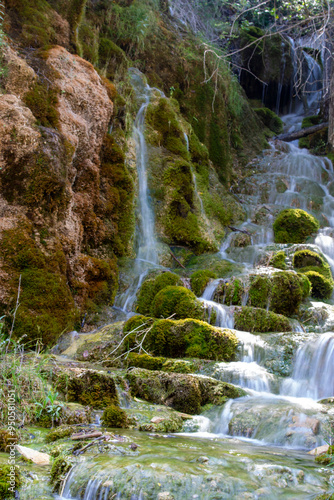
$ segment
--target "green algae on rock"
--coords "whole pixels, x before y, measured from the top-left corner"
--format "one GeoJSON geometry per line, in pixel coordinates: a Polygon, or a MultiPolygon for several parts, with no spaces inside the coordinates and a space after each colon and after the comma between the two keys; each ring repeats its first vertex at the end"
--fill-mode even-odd
{"type": "Polygon", "coordinates": [[[235,326],[238,330],[258,333],[275,332],[291,332],[293,329],[291,324],[285,316],[268,311],[268,312],[264,309],[246,306],[238,308],[235,313],[235,326]]]}
{"type": "Polygon", "coordinates": [[[326,278],[320,273],[315,271],[310,270],[305,272],[305,276],[308,278],[312,286],[311,293],[312,297],[322,299],[326,299],[330,298],[334,288],[333,281],[326,278]]]}
{"type": "Polygon", "coordinates": [[[298,274],[291,271],[283,271],[281,272],[276,272],[272,277],[272,283],[270,308],[273,312],[287,316],[290,316],[298,312],[298,309],[303,299],[304,291],[304,283],[298,274]]]}
{"type": "Polygon", "coordinates": [[[286,268],[286,261],[285,263],[286,256],[284,252],[285,251],[279,251],[276,253],[270,258],[269,265],[279,269],[285,270],[286,268]]]}
{"type": "Polygon", "coordinates": [[[296,269],[298,269],[300,276],[305,276],[309,281],[311,285],[311,296],[319,299],[330,298],[334,287],[334,282],[329,264],[325,259],[325,258],[316,252],[309,249],[303,249],[295,252],[293,256],[293,264],[296,269]]]}
{"type": "Polygon", "coordinates": [[[320,226],[320,225],[316,218],[301,209],[294,209],[285,209],[279,213],[273,225],[275,240],[276,243],[304,243],[308,237],[317,232],[320,226]]]}
{"type": "Polygon", "coordinates": [[[50,483],[53,488],[53,492],[60,493],[63,482],[69,472],[75,464],[74,458],[68,456],[63,455],[56,457],[52,465],[50,473],[50,483]]]}

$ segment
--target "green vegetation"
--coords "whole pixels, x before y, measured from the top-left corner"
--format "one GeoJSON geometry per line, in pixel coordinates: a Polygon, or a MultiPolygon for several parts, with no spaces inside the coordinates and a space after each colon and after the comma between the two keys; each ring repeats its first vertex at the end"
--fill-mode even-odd
{"type": "Polygon", "coordinates": [[[319,222],[311,215],[300,209],[285,209],[279,213],[273,225],[275,240],[276,243],[304,243],[308,237],[317,232],[320,226],[319,222]]]}
{"type": "Polygon", "coordinates": [[[64,479],[74,464],[74,459],[72,457],[61,455],[56,458],[53,463],[51,468],[50,475],[50,484],[52,485],[54,493],[60,493],[63,482],[64,479]]]}
{"type": "Polygon", "coordinates": [[[166,358],[162,357],[154,357],[147,354],[139,354],[131,352],[127,358],[128,363],[130,368],[132,366],[142,368],[150,370],[161,370],[165,362],[166,358]]]}
{"type": "Polygon", "coordinates": [[[103,425],[107,427],[122,428],[128,428],[127,416],[125,411],[117,406],[113,405],[109,405],[104,411],[102,417],[102,421],[103,425]]]}
{"type": "Polygon", "coordinates": [[[322,299],[326,299],[330,298],[333,291],[333,280],[329,280],[322,275],[318,272],[310,270],[305,272],[305,274],[309,280],[312,286],[312,290],[311,295],[316,298],[322,299]]]}
{"type": "Polygon", "coordinates": [[[12,472],[12,468],[10,465],[1,463],[0,466],[0,500],[5,500],[17,497],[17,491],[19,487],[20,487],[22,483],[22,479],[19,470],[18,466],[14,466],[14,475],[13,475],[15,482],[15,487],[13,492],[11,489],[12,485],[10,483],[10,475],[12,472]]]}
{"type": "Polygon", "coordinates": [[[269,265],[279,269],[285,270],[286,269],[286,265],[285,261],[286,257],[284,251],[280,251],[276,253],[271,258],[269,262],[269,265]]]}
{"type": "Polygon", "coordinates": [[[182,286],[182,281],[179,276],[170,272],[166,272],[159,275],[153,279],[149,279],[144,282],[141,287],[138,293],[137,298],[137,311],[141,314],[145,315],[149,315],[151,311],[152,305],[154,298],[158,292],[168,286],[182,286]]]}
{"type": "Polygon", "coordinates": [[[313,297],[321,299],[326,298],[330,298],[334,287],[334,283],[330,267],[326,260],[322,256],[315,252],[308,249],[303,249],[294,253],[293,262],[294,267],[298,269],[299,273],[307,277],[312,287],[311,294],[313,297]]]}
{"type": "Polygon", "coordinates": [[[287,316],[291,316],[297,313],[305,292],[305,284],[298,274],[290,271],[282,271],[274,274],[272,278],[272,284],[270,308],[273,312],[287,316]]]}
{"type": "Polygon", "coordinates": [[[254,307],[266,309],[269,304],[271,294],[272,286],[272,281],[270,276],[262,275],[250,275],[249,298],[248,303],[254,307]]]}
{"type": "Polygon", "coordinates": [[[244,293],[244,286],[243,281],[237,278],[231,278],[233,279],[223,285],[223,289],[221,293],[225,294],[225,303],[228,305],[241,305],[242,297],[244,293]]]}
{"type": "Polygon", "coordinates": [[[45,127],[49,127],[58,128],[59,122],[59,113],[57,109],[59,91],[56,89],[46,84],[36,83],[33,88],[26,93],[24,97],[24,101],[26,105],[30,109],[37,120],[38,125],[41,125],[45,127]]]}
{"type": "Polygon", "coordinates": [[[190,278],[191,287],[196,296],[201,296],[209,282],[213,279],[217,278],[217,274],[210,270],[198,270],[193,273],[190,278]]]}
{"type": "Polygon", "coordinates": [[[220,330],[200,320],[188,319],[176,321],[172,320],[158,320],[154,322],[153,326],[148,339],[148,344],[150,349],[155,355],[175,358],[189,357],[227,361],[234,358],[238,342],[234,334],[228,330],[220,330]]]}
{"type": "Polygon", "coordinates": [[[103,409],[104,408],[111,405],[118,405],[118,397],[115,382],[113,378],[109,374],[92,370],[86,370],[79,378],[73,374],[61,373],[56,382],[57,390],[61,391],[69,402],[77,402],[81,404],[103,409]]]}
{"type": "Polygon", "coordinates": [[[333,464],[334,456],[333,458],[334,452],[334,446],[329,446],[328,451],[324,454],[319,455],[315,457],[315,460],[318,464],[325,465],[333,464]]]}
{"type": "Polygon", "coordinates": [[[46,443],[50,443],[70,436],[74,433],[75,433],[76,429],[75,427],[67,426],[60,426],[55,429],[52,430],[46,435],[45,440],[46,443]]]}
{"type": "Polygon", "coordinates": [[[202,319],[204,316],[204,309],[202,303],[196,299],[195,294],[189,290],[181,286],[167,286],[160,291],[154,298],[151,309],[152,316],[159,318],[167,318],[173,315],[174,319],[182,319],[187,318],[202,319]]]}
{"type": "Polygon", "coordinates": [[[276,314],[272,312],[268,312],[264,309],[252,307],[242,307],[235,312],[235,327],[239,330],[258,333],[277,332],[287,332],[292,331],[292,327],[288,319],[284,316],[280,314],[276,314]]]}
{"type": "Polygon", "coordinates": [[[260,118],[264,125],[277,135],[281,133],[283,130],[283,121],[271,110],[265,107],[261,108],[259,108],[253,109],[260,118]]]}

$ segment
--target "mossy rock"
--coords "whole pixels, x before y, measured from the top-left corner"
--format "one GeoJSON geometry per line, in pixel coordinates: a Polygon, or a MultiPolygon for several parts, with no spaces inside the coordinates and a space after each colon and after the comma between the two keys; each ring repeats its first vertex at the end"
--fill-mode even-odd
{"type": "Polygon", "coordinates": [[[259,308],[245,306],[238,309],[235,313],[235,326],[238,330],[258,333],[279,332],[292,332],[292,326],[288,319],[285,316],[278,314],[259,308]]]}
{"type": "Polygon", "coordinates": [[[316,267],[323,267],[325,263],[324,259],[317,253],[311,250],[307,249],[303,249],[295,252],[293,256],[293,260],[292,263],[295,268],[303,268],[311,266],[316,267]]]}
{"type": "Polygon", "coordinates": [[[317,271],[309,270],[304,273],[311,283],[312,287],[311,296],[320,299],[328,299],[331,297],[333,290],[333,281],[326,278],[321,274],[317,271]]]}
{"type": "Polygon", "coordinates": [[[319,455],[315,457],[315,461],[319,464],[327,466],[328,465],[334,462],[334,446],[329,446],[328,451],[324,454],[319,455]]]}
{"type": "Polygon", "coordinates": [[[189,374],[183,374],[167,373],[156,371],[151,371],[135,368],[127,373],[127,377],[131,390],[132,395],[153,403],[162,404],[173,408],[178,411],[184,412],[190,414],[197,414],[201,412],[201,407],[209,403],[216,404],[220,404],[228,398],[237,398],[245,395],[244,391],[231,385],[208,378],[197,377],[189,374]]]}
{"type": "Polygon", "coordinates": [[[191,287],[196,296],[201,296],[209,282],[213,279],[217,278],[217,274],[210,270],[198,270],[193,273],[190,278],[191,287]]]}
{"type": "Polygon", "coordinates": [[[198,300],[193,292],[181,286],[167,286],[160,291],[154,298],[151,308],[151,315],[157,318],[167,318],[173,315],[174,319],[182,319],[187,318],[202,319],[204,316],[204,311],[203,304],[198,300]]]}
{"type": "Polygon", "coordinates": [[[302,291],[303,295],[303,299],[304,299],[308,298],[311,294],[312,290],[312,285],[306,274],[298,273],[297,274],[300,279],[301,279],[302,291]]]}
{"type": "Polygon", "coordinates": [[[196,371],[196,370],[192,363],[188,361],[183,360],[171,359],[167,359],[164,363],[161,370],[169,373],[173,372],[178,373],[185,373],[183,374],[192,373],[196,371]]]}
{"type": "Polygon", "coordinates": [[[50,483],[54,492],[56,493],[60,493],[62,486],[63,482],[65,479],[68,473],[74,465],[74,458],[72,457],[61,455],[56,458],[53,463],[51,468],[50,475],[50,483]]]}
{"type": "Polygon", "coordinates": [[[188,357],[226,361],[234,359],[238,342],[236,337],[233,332],[227,329],[219,329],[214,327],[203,321],[190,319],[176,321],[167,319],[155,321],[147,339],[149,348],[155,355],[176,358],[188,357]]]}
{"type": "Polygon", "coordinates": [[[271,279],[272,285],[271,293],[270,308],[273,312],[287,316],[291,316],[297,313],[304,296],[305,290],[305,284],[298,274],[291,271],[282,271],[274,274],[271,279]]]}
{"type": "Polygon", "coordinates": [[[147,354],[139,354],[131,352],[127,358],[128,366],[131,367],[137,367],[152,370],[161,370],[167,358],[161,357],[154,357],[147,354]]]}
{"type": "Polygon", "coordinates": [[[308,237],[317,232],[320,226],[319,222],[311,215],[300,209],[285,209],[279,213],[273,225],[275,240],[276,243],[304,243],[308,237]]]}
{"type": "Polygon", "coordinates": [[[22,481],[18,466],[12,466],[1,462],[0,467],[0,500],[6,500],[12,498],[18,498],[18,489],[21,485],[22,481]]]}
{"type": "Polygon", "coordinates": [[[46,443],[50,443],[70,436],[76,431],[76,428],[72,426],[60,426],[55,429],[51,430],[45,437],[45,441],[46,443]]]}
{"type": "Polygon", "coordinates": [[[103,425],[108,427],[123,428],[128,428],[128,421],[126,412],[122,409],[114,405],[109,405],[104,411],[102,417],[102,421],[103,425]]]}
{"type": "Polygon", "coordinates": [[[283,270],[287,269],[286,268],[286,261],[285,263],[286,258],[285,253],[282,251],[278,251],[280,252],[275,253],[275,255],[270,258],[269,265],[276,268],[283,270]]]}
{"type": "Polygon", "coordinates": [[[151,311],[152,304],[155,297],[158,292],[168,286],[182,286],[182,281],[179,276],[170,272],[166,272],[159,275],[153,279],[149,279],[144,282],[141,287],[137,295],[137,312],[144,315],[149,315],[151,311]]]}
{"type": "Polygon", "coordinates": [[[91,370],[87,370],[77,376],[71,373],[61,373],[56,382],[56,386],[66,397],[69,402],[75,402],[95,408],[104,408],[111,405],[118,405],[119,403],[115,382],[111,375],[105,372],[91,370]]]}
{"type": "Polygon", "coordinates": [[[233,278],[233,279],[225,283],[222,289],[223,294],[225,294],[225,303],[228,305],[241,305],[245,289],[244,285],[241,279],[237,278],[233,278]]]}
{"type": "Polygon", "coordinates": [[[140,425],[139,430],[142,431],[158,433],[170,433],[181,432],[183,425],[183,418],[176,413],[164,418],[162,422],[156,423],[152,423],[152,422],[140,425]]]}
{"type": "Polygon", "coordinates": [[[250,276],[249,297],[248,304],[254,307],[266,309],[269,303],[272,287],[272,282],[269,276],[263,275],[254,275],[250,276]]]}
{"type": "Polygon", "coordinates": [[[281,133],[283,130],[283,123],[282,119],[278,117],[276,113],[275,113],[271,110],[268,108],[265,107],[261,108],[255,108],[254,110],[256,113],[260,118],[264,125],[277,135],[281,133]]]}

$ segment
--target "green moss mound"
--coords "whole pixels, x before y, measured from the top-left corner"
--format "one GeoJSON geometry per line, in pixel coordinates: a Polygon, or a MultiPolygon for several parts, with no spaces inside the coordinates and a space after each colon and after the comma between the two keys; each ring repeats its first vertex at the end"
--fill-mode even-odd
{"type": "Polygon", "coordinates": [[[13,466],[6,464],[0,464],[0,500],[6,500],[12,498],[17,498],[17,489],[21,486],[22,482],[18,467],[19,466],[13,466]]]}
{"type": "Polygon", "coordinates": [[[305,274],[297,273],[297,274],[301,280],[302,290],[303,295],[303,299],[305,299],[311,295],[312,289],[312,285],[310,281],[306,275],[305,274]]]}
{"type": "Polygon", "coordinates": [[[226,282],[222,288],[222,292],[225,296],[225,303],[228,305],[241,305],[242,299],[242,297],[244,293],[244,286],[243,281],[237,278],[233,278],[233,279],[227,282],[226,282]]]}
{"type": "Polygon", "coordinates": [[[285,259],[286,257],[284,252],[283,251],[279,251],[272,257],[271,258],[269,262],[269,265],[276,268],[284,270],[286,269],[286,264],[285,259]]]}
{"type": "Polygon", "coordinates": [[[161,370],[165,362],[166,358],[162,357],[154,357],[147,354],[130,353],[127,359],[130,368],[132,366],[152,370],[161,370]]]}
{"type": "Polygon", "coordinates": [[[235,355],[238,342],[237,338],[230,330],[224,329],[218,329],[203,321],[189,319],[176,321],[170,320],[159,320],[154,323],[148,339],[149,347],[155,355],[176,358],[188,357],[228,361],[233,359],[235,355]]]}
{"type": "Polygon", "coordinates": [[[311,215],[300,209],[285,209],[279,213],[273,225],[275,240],[276,243],[304,243],[308,237],[317,232],[320,226],[319,222],[311,215]]]}
{"type": "Polygon", "coordinates": [[[251,306],[259,308],[267,308],[268,305],[272,287],[272,282],[269,276],[264,276],[261,275],[257,276],[250,276],[249,298],[248,302],[251,306]]]}
{"type": "Polygon", "coordinates": [[[268,108],[264,107],[262,108],[255,108],[254,110],[256,113],[260,118],[264,125],[270,129],[270,130],[276,134],[280,134],[283,130],[283,121],[278,117],[276,113],[275,113],[271,110],[268,108]]]}
{"type": "Polygon", "coordinates": [[[174,319],[182,319],[187,318],[202,319],[204,315],[204,311],[202,303],[196,299],[195,294],[186,288],[179,286],[168,286],[161,290],[155,297],[152,304],[151,311],[152,315],[157,318],[167,318],[173,315],[174,319]]]}
{"type": "Polygon", "coordinates": [[[317,253],[308,249],[304,249],[302,250],[296,251],[293,256],[293,260],[292,262],[294,267],[297,268],[304,268],[310,266],[322,267],[325,263],[324,259],[317,253]]]}
{"type": "Polygon", "coordinates": [[[111,405],[118,405],[119,403],[115,382],[113,378],[109,374],[93,370],[87,370],[78,377],[71,374],[62,373],[56,383],[56,388],[63,393],[69,402],[77,402],[83,405],[101,409],[111,405]]]}
{"type": "Polygon", "coordinates": [[[168,286],[182,286],[182,281],[179,276],[170,272],[166,272],[159,275],[153,279],[146,280],[142,285],[137,296],[137,312],[144,315],[149,315],[151,311],[152,305],[154,298],[158,292],[168,286]]]}
{"type": "MultiPolygon", "coordinates": [[[[321,455],[315,457],[315,461],[320,464],[325,465],[325,466],[330,464],[334,462],[334,446],[332,445],[333,446],[329,446],[328,450],[325,454],[321,454],[321,455]]],[[[326,499],[328,498],[327,496],[326,499]]]]}
{"type": "Polygon", "coordinates": [[[66,476],[74,464],[74,458],[62,455],[56,458],[53,463],[51,468],[50,475],[50,484],[52,485],[54,493],[60,493],[63,481],[66,476]]]}
{"type": "Polygon", "coordinates": [[[103,413],[102,418],[103,425],[108,426],[106,427],[127,428],[128,426],[127,417],[126,412],[122,409],[114,405],[110,405],[105,409],[103,413]]]}
{"type": "Polygon", "coordinates": [[[287,332],[292,331],[292,327],[288,319],[282,315],[273,313],[260,308],[249,307],[243,307],[236,311],[235,316],[235,326],[238,330],[258,333],[279,332],[287,332]]]}
{"type": "Polygon", "coordinates": [[[305,284],[298,274],[290,271],[276,272],[272,278],[272,284],[270,308],[273,312],[287,316],[291,316],[298,312],[299,307],[303,299],[304,293],[304,288],[305,284]]]}
{"type": "Polygon", "coordinates": [[[200,271],[196,271],[191,275],[190,279],[191,287],[196,296],[201,296],[209,282],[213,279],[217,278],[217,274],[210,270],[198,270],[200,271]]]}
{"type": "Polygon", "coordinates": [[[305,272],[305,274],[311,283],[312,289],[311,296],[320,299],[326,299],[330,298],[333,291],[333,281],[331,281],[318,272],[310,270],[305,272]]]}

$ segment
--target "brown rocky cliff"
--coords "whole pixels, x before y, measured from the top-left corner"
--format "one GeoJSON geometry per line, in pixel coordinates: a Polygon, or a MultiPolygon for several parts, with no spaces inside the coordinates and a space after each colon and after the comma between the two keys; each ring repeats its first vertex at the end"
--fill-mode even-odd
{"type": "Polygon", "coordinates": [[[62,330],[72,328],[78,316],[73,300],[82,312],[93,311],[97,304],[113,299],[117,286],[117,267],[112,247],[102,255],[98,248],[106,233],[101,206],[101,149],[114,108],[102,79],[91,64],[60,46],[55,46],[46,52],[34,55],[32,65],[29,59],[24,60],[11,48],[7,47],[5,57],[9,71],[5,83],[6,94],[0,96],[0,314],[6,314],[10,323],[9,310],[14,302],[20,273],[22,277],[20,305],[16,322],[17,335],[26,334],[31,338],[43,337],[45,343],[52,344],[62,330]],[[67,299],[59,302],[60,294],[67,299]],[[42,290],[45,296],[39,299],[42,290]]]}

